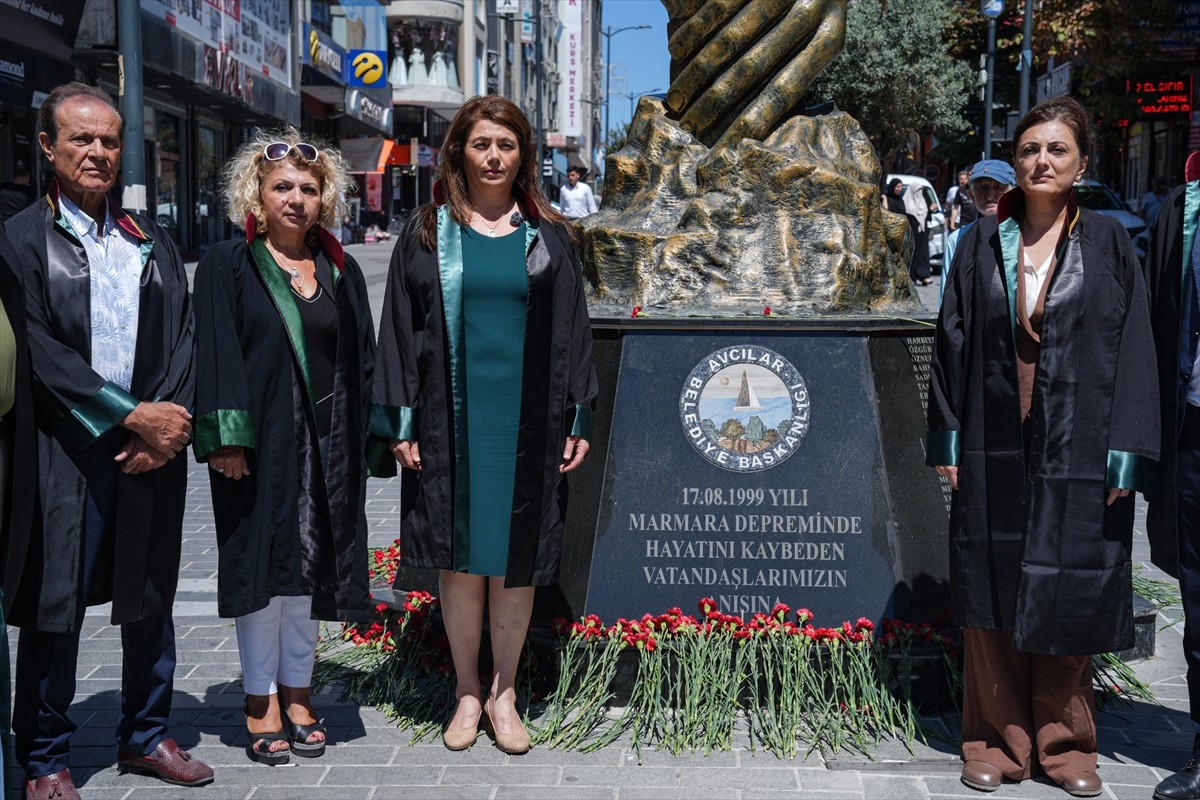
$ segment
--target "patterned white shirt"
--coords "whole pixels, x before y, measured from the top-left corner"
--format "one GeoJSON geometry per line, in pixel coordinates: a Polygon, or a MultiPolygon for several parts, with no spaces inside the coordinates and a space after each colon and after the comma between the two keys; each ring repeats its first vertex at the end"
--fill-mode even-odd
{"type": "Polygon", "coordinates": [[[91,366],[101,377],[126,391],[130,389],[137,342],[141,274],[143,269],[139,243],[118,225],[107,207],[102,236],[95,221],[64,195],[60,195],[62,215],[83,245],[87,254],[90,286],[91,366]]]}

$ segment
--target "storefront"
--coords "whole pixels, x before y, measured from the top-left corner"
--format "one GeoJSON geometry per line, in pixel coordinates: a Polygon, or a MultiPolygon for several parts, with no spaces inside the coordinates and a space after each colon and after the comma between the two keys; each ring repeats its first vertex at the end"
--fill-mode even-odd
{"type": "MultiPolygon", "coordinates": [[[[184,252],[195,254],[234,234],[220,199],[220,171],[235,148],[256,127],[273,128],[300,123],[299,71],[294,52],[295,11],[289,0],[263,0],[219,5],[142,0],[140,4],[145,114],[143,132],[149,213],[170,233],[184,252]]],[[[111,16],[88,14],[83,21],[75,54],[78,63],[98,75],[100,85],[116,97],[119,80],[115,62],[116,22],[111,16]]],[[[126,150],[134,144],[130,131],[126,130],[126,150]]],[[[117,14],[132,5],[118,3],[117,14]]]]}
{"type": "Polygon", "coordinates": [[[71,64],[73,48],[83,9],[78,0],[40,0],[39,8],[46,16],[35,15],[32,4],[4,5],[3,23],[0,27],[0,181],[10,181],[18,163],[31,171],[31,183],[37,196],[44,193],[48,172],[36,140],[38,110],[48,93],[56,86],[75,79],[75,71],[71,64]]]}

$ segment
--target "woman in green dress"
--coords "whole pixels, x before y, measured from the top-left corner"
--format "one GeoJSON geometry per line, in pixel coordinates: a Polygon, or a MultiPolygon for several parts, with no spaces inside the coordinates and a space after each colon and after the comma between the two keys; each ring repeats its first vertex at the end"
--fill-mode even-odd
{"type": "Polygon", "coordinates": [[[470,99],[453,119],[442,148],[443,164],[433,203],[418,209],[397,243],[392,259],[379,342],[371,433],[389,440],[413,490],[402,510],[401,551],[404,565],[439,569],[441,604],[457,677],[457,705],[443,736],[446,747],[459,751],[475,743],[481,720],[490,725],[498,748],[514,754],[528,751],[529,738],[516,708],[514,680],[533,605],[535,587],[556,581],[565,511],[565,474],[580,465],[587,453],[591,409],[597,390],[581,271],[570,231],[539,188],[531,127],[518,107],[502,97],[490,96],[470,99]],[[479,654],[485,605],[488,613],[494,672],[486,692],[479,679],[479,654]]]}

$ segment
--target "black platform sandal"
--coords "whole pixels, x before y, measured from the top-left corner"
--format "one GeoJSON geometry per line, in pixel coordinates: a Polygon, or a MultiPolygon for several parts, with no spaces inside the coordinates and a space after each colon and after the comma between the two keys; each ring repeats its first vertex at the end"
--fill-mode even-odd
{"type": "Polygon", "coordinates": [[[325,752],[328,734],[326,728],[320,721],[307,725],[299,725],[292,722],[285,712],[283,716],[290,740],[291,749],[298,757],[315,758],[322,756],[325,752]],[[307,741],[315,733],[320,733],[325,737],[315,743],[307,741]]]}
{"type": "Polygon", "coordinates": [[[247,698],[244,703],[244,712],[247,718],[246,729],[249,741],[247,752],[251,759],[257,762],[274,766],[288,763],[290,759],[290,748],[271,751],[271,745],[275,742],[286,742],[290,743],[282,728],[276,731],[257,733],[250,730],[249,723],[249,703],[247,698]]]}

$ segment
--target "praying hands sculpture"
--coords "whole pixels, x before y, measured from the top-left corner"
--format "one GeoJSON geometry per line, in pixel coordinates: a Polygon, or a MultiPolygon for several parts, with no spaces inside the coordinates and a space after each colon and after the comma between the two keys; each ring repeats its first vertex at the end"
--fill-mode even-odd
{"type": "Polygon", "coordinates": [[[671,80],[665,103],[682,128],[710,147],[735,146],[742,138],[765,139],[790,116],[814,80],[839,55],[845,40],[847,0],[662,0],[670,18],[668,49],[672,57],[671,80]]]}
{"type": "Polygon", "coordinates": [[[879,200],[880,164],[871,144],[853,117],[841,112],[806,116],[795,113],[813,82],[839,54],[845,42],[848,0],[662,0],[669,16],[668,47],[671,57],[671,84],[665,98],[642,97],[623,148],[607,153],[601,210],[578,223],[593,313],[608,314],[615,308],[637,306],[659,315],[761,314],[765,305],[790,314],[910,313],[919,306],[906,272],[910,248],[907,219],[882,211],[879,200]]]}

